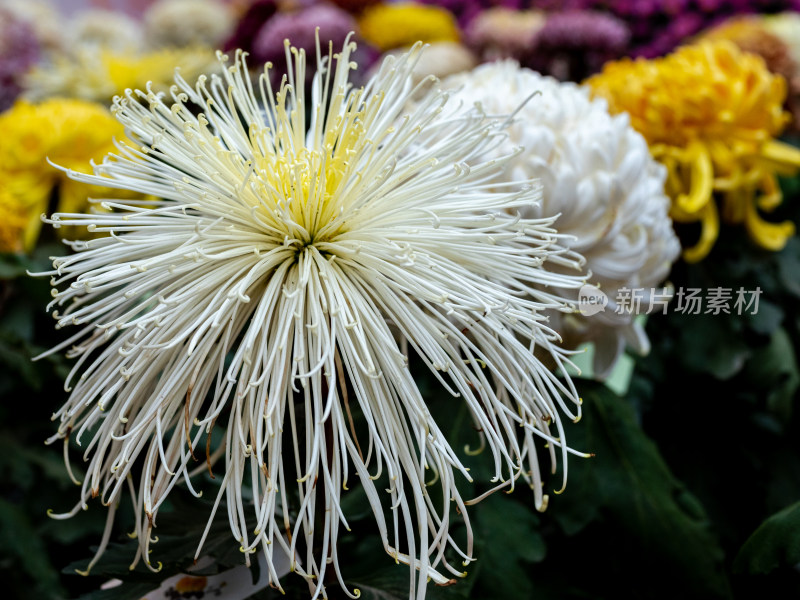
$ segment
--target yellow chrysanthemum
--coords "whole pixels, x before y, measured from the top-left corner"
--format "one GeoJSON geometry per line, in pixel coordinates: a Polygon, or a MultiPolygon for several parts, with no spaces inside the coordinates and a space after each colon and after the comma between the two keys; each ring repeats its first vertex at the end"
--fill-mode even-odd
{"type": "Polygon", "coordinates": [[[27,222],[25,214],[16,199],[6,187],[0,187],[0,252],[21,252],[23,249],[23,235],[27,222]]]}
{"type": "Polygon", "coordinates": [[[46,212],[53,187],[59,186],[59,211],[79,212],[85,209],[88,197],[103,194],[104,188],[83,184],[67,178],[65,174],[48,164],[47,160],[66,168],[85,173],[91,173],[90,160],[99,160],[114,149],[113,138],[124,136],[124,128],[113,118],[108,110],[97,104],[72,99],[52,99],[36,105],[21,100],[0,116],[0,129],[3,133],[3,143],[0,147],[0,218],[2,225],[0,244],[4,251],[30,250],[38,237],[41,224],[40,215],[46,212]]]}
{"type": "Polygon", "coordinates": [[[607,64],[602,73],[587,80],[596,95],[606,98],[612,112],[629,112],[632,126],[644,135],[654,156],[668,168],[667,190],[672,199],[671,215],[678,222],[701,222],[702,230],[698,244],[683,251],[686,261],[694,262],[706,257],[718,236],[720,211],[723,220],[732,224],[743,223],[753,241],[765,249],[780,250],[795,230],[792,222],[768,223],[761,218],[759,210],[769,211],[779,205],[782,197],[775,175],[795,172],[800,165],[800,151],[773,138],[781,132],[789,117],[782,108],[786,93],[786,82],[782,77],[771,74],[760,57],[739,51],[730,41],[715,41],[684,47],[667,57],[653,60],[624,60],[607,64]],[[719,213],[714,199],[715,194],[720,199],[719,213]]]}
{"type": "Polygon", "coordinates": [[[452,14],[443,8],[407,2],[394,4],[382,4],[367,8],[358,21],[362,38],[384,51],[395,48],[410,46],[417,42],[459,41],[458,27],[452,14]]]}
{"type": "Polygon", "coordinates": [[[167,91],[173,80],[176,68],[180,68],[183,77],[193,79],[217,63],[214,52],[207,48],[197,47],[184,49],[170,49],[138,55],[120,53],[107,49],[102,50],[84,49],[75,56],[63,56],[55,58],[52,62],[34,68],[26,78],[27,98],[37,100],[52,97],[67,97],[100,102],[110,102],[115,95],[124,93],[125,89],[144,89],[150,81],[155,92],[167,91]]]}
{"type": "Polygon", "coordinates": [[[791,56],[789,47],[780,37],[769,31],[766,25],[767,19],[761,16],[746,15],[728,19],[720,24],[705,31],[700,35],[699,40],[726,40],[732,42],[742,51],[758,55],[764,60],[767,67],[772,73],[782,75],[789,83],[797,71],[795,62],[791,56]]]}

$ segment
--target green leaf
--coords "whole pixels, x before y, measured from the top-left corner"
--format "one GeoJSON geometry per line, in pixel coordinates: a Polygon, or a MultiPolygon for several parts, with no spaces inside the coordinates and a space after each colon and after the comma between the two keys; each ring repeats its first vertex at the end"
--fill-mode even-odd
{"type": "MultiPolygon", "coordinates": [[[[158,524],[153,533],[160,541],[151,545],[151,560],[153,565],[161,564],[162,568],[158,573],[149,571],[141,560],[133,571],[129,568],[138,548],[138,541],[132,539],[110,544],[99,561],[91,570],[91,575],[105,579],[118,578],[128,582],[148,583],[153,589],[170,576],[183,572],[194,564],[194,556],[211,511],[212,501],[185,498],[189,493],[182,494],[177,491],[170,496],[170,508],[159,513],[158,524]]],[[[224,503],[219,509],[201,553],[213,557],[216,562],[208,568],[194,572],[203,575],[213,574],[244,563],[238,544],[231,538],[228,521],[224,517],[226,510],[224,503]]],[[[70,574],[87,569],[89,559],[81,559],[64,568],[63,572],[70,574]]],[[[257,564],[250,569],[255,577],[258,573],[257,564]]]]}
{"type": "Polygon", "coordinates": [[[778,268],[778,277],[785,290],[797,297],[800,297],[800,241],[795,236],[788,240],[786,247],[776,255],[776,259],[778,268]]]}
{"type": "Polygon", "coordinates": [[[343,492],[341,496],[340,503],[343,513],[348,521],[356,521],[372,517],[373,512],[366,493],[362,485],[355,479],[349,483],[349,489],[343,492]]]}
{"type": "Polygon", "coordinates": [[[572,459],[569,463],[569,484],[564,495],[552,498],[550,511],[567,533],[575,533],[577,524],[587,524],[594,521],[582,513],[601,517],[612,533],[607,544],[608,557],[597,557],[602,561],[618,559],[621,568],[633,570],[644,580],[661,581],[665,572],[670,574],[669,583],[660,583],[664,591],[690,590],[705,598],[729,598],[730,594],[727,579],[723,573],[723,553],[709,526],[703,507],[695,498],[672,474],[653,443],[637,424],[632,407],[604,386],[582,382],[584,418],[566,433],[571,447],[596,453],[592,459],[572,459]]]}
{"type": "Polygon", "coordinates": [[[734,561],[733,568],[734,572],[754,575],[759,574],[767,574],[781,567],[793,567],[800,562],[800,501],[771,516],[762,523],[744,544],[734,561]]]}
{"type": "Polygon", "coordinates": [[[60,586],[56,570],[52,567],[42,540],[31,525],[27,516],[20,507],[0,498],[0,548],[12,556],[13,569],[8,570],[9,575],[4,575],[4,582],[10,589],[14,589],[12,581],[17,577],[17,570],[25,573],[34,584],[35,588],[30,590],[30,598],[53,598],[61,596],[60,586]]]}
{"type": "Polygon", "coordinates": [[[767,346],[755,352],[752,358],[748,363],[745,373],[748,379],[757,383],[760,389],[764,390],[769,411],[776,416],[784,423],[788,423],[791,417],[795,393],[800,385],[800,375],[792,341],[786,331],[780,328],[773,333],[767,346]]]}
{"type": "Polygon", "coordinates": [[[16,338],[28,342],[32,340],[34,333],[34,320],[33,307],[29,301],[27,302],[16,302],[4,307],[2,318],[0,321],[4,335],[12,339],[16,338]]]}
{"type": "Polygon", "coordinates": [[[360,600],[405,600],[408,596],[410,584],[410,572],[407,566],[397,565],[393,568],[385,568],[360,577],[347,583],[351,590],[358,589],[361,593],[360,600]]]}
{"type": "Polygon", "coordinates": [[[539,520],[533,508],[533,499],[528,490],[522,486],[513,497],[503,493],[496,493],[483,500],[472,509],[472,514],[477,526],[479,545],[476,553],[480,567],[480,587],[500,597],[521,597],[530,595],[532,589],[528,571],[529,563],[540,562],[545,558],[546,548],[544,540],[538,530],[539,520]],[[528,501],[526,506],[514,498],[519,497],[523,502],[528,501]]]}
{"type": "Polygon", "coordinates": [[[780,307],[773,303],[763,299],[761,299],[759,303],[757,312],[753,313],[748,312],[744,313],[751,329],[756,332],[761,334],[768,335],[774,332],[780,325],[784,317],[784,312],[780,307]]]}
{"type": "Polygon", "coordinates": [[[742,338],[741,329],[742,321],[727,315],[698,314],[700,315],[682,315],[675,319],[679,338],[679,346],[682,350],[681,361],[689,371],[708,373],[721,380],[729,379],[740,372],[751,353],[749,346],[742,338]]]}
{"type": "Polygon", "coordinates": [[[32,363],[30,354],[24,349],[20,352],[19,341],[15,339],[6,337],[3,332],[0,332],[0,363],[10,370],[11,372],[15,372],[30,389],[38,391],[41,387],[41,378],[34,363],[32,363]]]}
{"type": "Polygon", "coordinates": [[[0,253],[0,279],[12,279],[26,275],[29,264],[24,255],[8,253],[0,253]]]}

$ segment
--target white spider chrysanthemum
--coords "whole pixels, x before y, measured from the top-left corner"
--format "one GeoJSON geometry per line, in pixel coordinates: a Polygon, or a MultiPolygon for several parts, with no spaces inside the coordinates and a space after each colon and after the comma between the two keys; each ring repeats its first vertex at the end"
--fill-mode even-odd
{"type": "Polygon", "coordinates": [[[549,220],[526,220],[506,213],[537,200],[538,190],[491,191],[487,188],[507,158],[484,162],[474,160],[502,141],[503,122],[473,109],[444,119],[445,94],[432,95],[407,114],[411,72],[421,48],[387,62],[364,89],[349,88],[351,43],[338,55],[320,57],[309,103],[304,95],[305,55],[292,49],[290,77],[274,95],[266,72],[254,90],[241,56],[220,77],[200,78],[194,88],[178,76],[169,101],[152,93],[129,92],[112,107],[134,143],[118,142],[119,152],[96,167],[96,176],[70,174],[78,180],[140,192],[163,199],[143,205],[141,201],[104,200],[105,213],[53,215],[53,225],[83,225],[109,236],[73,244],[76,254],[53,260],[54,312],[59,326],[78,325],[82,329],[59,347],[79,358],[67,382],[72,396],[54,416],[61,424],[53,440],[92,437],[86,448],[87,472],[75,512],[97,495],[110,507],[109,524],[95,561],[102,553],[123,487],[132,493],[141,556],[148,562],[151,530],[160,506],[176,482],[193,491],[192,478],[220,459],[225,465],[218,499],[227,498],[231,531],[245,552],[285,552],[316,595],[324,593],[325,573],[330,563],[343,588],[335,542],[347,520],[339,502],[354,477],[365,490],[387,553],[412,566],[411,595],[423,598],[428,578],[440,584],[463,574],[448,564],[443,550],[455,547],[467,563],[472,557],[472,533],[463,552],[448,533],[451,501],[470,526],[454,474],[468,472],[430,415],[409,367],[409,352],[419,357],[454,400],[465,403],[495,460],[495,486],[511,488],[520,476],[532,486],[538,508],[546,505],[534,440],[544,438],[555,466],[555,448],[566,458],[560,412],[576,421],[580,402],[569,379],[559,379],[534,356],[544,351],[561,367],[566,361],[543,317],[542,309],[566,306],[558,296],[536,290],[579,287],[580,277],[554,274],[544,267],[580,270],[580,257],[560,247],[549,220]],[[438,505],[426,490],[431,470],[443,495],[438,505]],[[210,429],[225,421],[225,441],[214,449],[210,429]]]}
{"type": "Polygon", "coordinates": [[[681,249],[668,214],[670,202],[664,191],[666,170],[651,157],[645,139],[631,127],[627,114],[610,116],[604,99],[591,99],[587,88],[571,83],[563,83],[521,67],[511,60],[485,64],[470,72],[453,76],[441,82],[444,87],[453,89],[450,105],[479,103],[488,114],[507,114],[523,104],[509,130],[509,138],[483,160],[506,153],[518,146],[525,149],[508,163],[501,181],[541,179],[544,199],[521,212],[528,218],[557,217],[554,226],[567,240],[569,247],[583,255],[593,283],[608,295],[610,301],[605,310],[591,316],[556,314],[552,325],[570,347],[592,340],[596,346],[594,370],[598,376],[608,375],[627,343],[641,354],[649,351],[649,341],[641,325],[637,323],[635,306],[618,307],[614,300],[627,292],[645,296],[639,307],[642,313],[649,308],[648,295],[666,278],[681,249]]]}

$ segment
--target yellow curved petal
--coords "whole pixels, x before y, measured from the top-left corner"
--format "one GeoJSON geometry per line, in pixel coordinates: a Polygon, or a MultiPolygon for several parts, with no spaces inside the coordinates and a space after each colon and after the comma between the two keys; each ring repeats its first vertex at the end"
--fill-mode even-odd
{"type": "Polygon", "coordinates": [[[682,210],[688,213],[697,213],[712,199],[713,181],[713,166],[709,152],[701,141],[693,140],[687,149],[687,157],[690,167],[689,174],[690,180],[688,194],[679,194],[675,201],[682,210]]]}
{"type": "Polygon", "coordinates": [[[794,175],[800,168],[800,149],[785,143],[775,140],[770,140],[761,146],[760,158],[769,162],[773,170],[778,173],[784,175],[794,175]]]}
{"type": "Polygon", "coordinates": [[[748,190],[739,188],[735,188],[723,196],[721,204],[721,218],[724,223],[737,224],[744,222],[746,215],[747,206],[752,202],[752,193],[748,190]]]}
{"type": "MultiPolygon", "coordinates": [[[[665,192],[673,199],[683,192],[684,186],[681,174],[681,163],[678,159],[670,155],[664,154],[660,156],[654,156],[660,163],[666,167],[667,175],[665,183],[665,192]]],[[[673,202],[672,210],[676,208],[673,202]]]]}
{"type": "Polygon", "coordinates": [[[771,211],[781,204],[782,200],[782,191],[775,177],[771,174],[764,174],[761,183],[761,188],[763,193],[757,200],[759,209],[766,211],[771,211]]]}
{"type": "Polygon", "coordinates": [[[110,151],[114,150],[113,139],[124,136],[124,128],[107,109],[97,104],[71,99],[52,99],[36,104],[20,101],[0,116],[0,129],[3,133],[3,142],[0,146],[0,183],[12,201],[14,214],[23,215],[25,222],[22,245],[25,250],[31,250],[35,244],[42,226],[40,215],[50,210],[49,204],[54,186],[65,179],[60,190],[61,210],[65,205],[64,198],[70,198],[66,203],[70,212],[79,212],[72,206],[85,205],[87,192],[79,192],[74,186],[79,185],[66,180],[66,176],[49,164],[48,160],[69,168],[91,173],[90,160],[100,161],[110,151]]]}
{"type": "Polygon", "coordinates": [[[748,202],[747,211],[745,221],[745,227],[750,237],[756,244],[765,249],[773,251],[779,251],[783,249],[787,241],[795,232],[795,227],[793,223],[789,221],[785,221],[780,223],[772,223],[764,221],[758,213],[754,202],[748,202]]]}
{"type": "Polygon", "coordinates": [[[713,202],[709,202],[702,211],[702,228],[700,237],[696,245],[690,248],[685,249],[683,253],[684,260],[689,263],[693,263],[698,262],[707,256],[719,235],[719,219],[716,207],[713,202]]]}

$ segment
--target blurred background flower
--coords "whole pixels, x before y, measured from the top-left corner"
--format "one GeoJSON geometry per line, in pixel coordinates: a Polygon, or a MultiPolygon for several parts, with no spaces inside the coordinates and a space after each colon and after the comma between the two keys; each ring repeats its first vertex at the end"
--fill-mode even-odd
{"type": "Polygon", "coordinates": [[[24,75],[39,59],[40,47],[32,28],[27,22],[0,6],[0,112],[9,108],[22,91],[22,79],[24,75]]]}
{"type": "Polygon", "coordinates": [[[229,51],[239,49],[249,52],[253,52],[253,41],[261,28],[278,10],[278,6],[275,0],[255,0],[249,3],[238,17],[230,36],[223,44],[223,50],[229,51]]]}
{"type": "Polygon", "coordinates": [[[159,0],[148,8],[143,17],[145,38],[149,47],[156,49],[175,47],[192,47],[205,46],[214,49],[221,48],[223,43],[232,33],[235,22],[235,17],[230,4],[217,0],[159,0]]]}
{"type": "Polygon", "coordinates": [[[743,52],[760,55],[770,72],[783,76],[788,82],[794,77],[797,71],[797,66],[791,56],[789,48],[782,39],[769,31],[764,18],[751,16],[741,16],[726,20],[715,26],[703,32],[697,37],[697,41],[708,40],[726,40],[732,42],[743,52]]]}
{"type": "MultiPolygon", "coordinates": [[[[511,160],[503,177],[496,180],[499,185],[508,179],[521,184],[535,178],[543,187],[543,200],[521,212],[527,218],[557,217],[554,225],[558,232],[567,236],[564,243],[587,259],[583,273],[612,300],[604,311],[591,316],[551,313],[552,326],[563,336],[567,347],[575,348],[586,342],[595,343],[594,370],[598,377],[607,377],[627,344],[635,351],[646,354],[650,346],[633,307],[616,306],[614,299],[621,288],[650,290],[658,287],[666,278],[681,249],[668,216],[669,201],[664,192],[666,170],[651,158],[645,139],[630,126],[627,115],[610,116],[605,100],[591,99],[586,88],[539,75],[510,60],[483,65],[470,72],[443,80],[442,86],[453,89],[453,99],[469,105],[475,102],[490,114],[516,114],[507,140],[486,158],[510,154],[518,148],[525,149],[511,160]]],[[[578,291],[572,290],[572,295],[577,301],[578,291]]],[[[646,300],[640,310],[648,310],[646,300]]]]}
{"type": "MultiPolygon", "coordinates": [[[[248,59],[250,66],[256,70],[263,71],[263,63],[271,62],[275,68],[270,73],[273,85],[277,86],[287,69],[285,40],[291,40],[294,47],[305,51],[310,66],[316,66],[316,32],[319,28],[319,39],[323,53],[327,53],[330,43],[334,49],[342,47],[347,37],[359,29],[354,16],[337,6],[329,4],[315,4],[307,7],[295,10],[278,12],[263,24],[254,37],[251,48],[252,59],[248,59]]],[[[363,85],[368,68],[377,58],[378,52],[363,41],[359,36],[354,36],[358,46],[353,55],[353,59],[358,65],[358,70],[352,74],[352,80],[355,85],[363,85]]],[[[313,73],[309,70],[306,85],[310,85],[313,73]]]]}
{"type": "Polygon", "coordinates": [[[775,139],[787,124],[790,116],[782,110],[787,90],[785,80],[770,73],[761,57],[741,52],[730,42],[718,41],[683,47],[667,58],[651,60],[625,60],[606,64],[602,73],[587,80],[596,95],[607,99],[612,113],[627,112],[634,128],[647,138],[653,155],[668,168],[667,190],[673,201],[671,215],[681,223],[701,222],[702,226],[698,241],[683,252],[687,261],[699,261],[707,255],[718,236],[720,214],[727,223],[743,223],[752,240],[765,249],[780,250],[796,229],[791,222],[771,223],[763,220],[759,212],[774,210],[782,201],[776,174],[793,173],[800,167],[800,151],[775,139]]]}
{"type": "MultiPolygon", "coordinates": [[[[114,149],[114,138],[122,138],[125,130],[111,115],[107,109],[96,104],[72,99],[51,99],[35,105],[20,100],[9,110],[0,115],[0,130],[3,134],[4,143],[0,147],[0,179],[3,183],[3,212],[8,213],[16,212],[17,218],[11,222],[5,221],[2,251],[30,251],[36,242],[41,228],[41,216],[53,209],[75,212],[88,208],[88,197],[109,191],[70,180],[64,172],[48,164],[48,159],[64,168],[86,173],[91,172],[90,160],[98,161],[114,149]],[[55,203],[51,207],[51,192],[57,191],[55,203]]],[[[58,232],[69,237],[80,233],[70,228],[58,232]]]]}
{"type": "Polygon", "coordinates": [[[731,16],[742,14],[759,13],[773,13],[790,8],[795,9],[800,8],[799,0],[582,0],[583,8],[594,8],[606,11],[625,22],[628,26],[632,34],[629,55],[650,58],[666,55],[687,39],[731,16]]]}
{"type": "Polygon", "coordinates": [[[780,62],[781,67],[780,73],[787,77],[788,89],[787,106],[794,116],[790,132],[796,135],[800,134],[800,14],[791,12],[786,12],[771,16],[762,16],[759,21],[763,28],[780,40],[786,47],[789,57],[795,69],[794,74],[784,73],[783,69],[788,62],[780,62]]]}
{"type": "Polygon", "coordinates": [[[366,8],[357,20],[361,35],[365,40],[383,51],[409,46],[417,42],[460,41],[460,33],[456,22],[451,13],[439,6],[416,4],[409,1],[389,4],[379,4],[366,8]]]}
{"type": "Polygon", "coordinates": [[[192,80],[215,65],[215,57],[212,49],[200,47],[180,49],[173,48],[139,54],[120,53],[108,48],[90,48],[81,48],[75,56],[55,56],[51,61],[37,65],[29,71],[24,81],[25,97],[34,101],[54,97],[74,98],[108,104],[115,95],[121,94],[127,89],[143,89],[150,83],[154,91],[167,91],[173,80],[175,70],[179,68],[183,77],[192,80]]]}
{"type": "Polygon", "coordinates": [[[247,5],[239,16],[230,36],[223,44],[223,49],[227,51],[239,49],[252,53],[254,39],[262,27],[279,10],[276,0],[255,0],[247,5]]]}
{"type": "Polygon", "coordinates": [[[72,55],[80,55],[81,52],[105,49],[117,53],[137,53],[142,50],[143,40],[143,33],[141,25],[138,21],[129,16],[116,11],[96,9],[81,12],[70,19],[66,26],[67,52],[72,55]]]}
{"type": "Polygon", "coordinates": [[[464,30],[464,36],[465,44],[479,55],[482,61],[489,61],[507,58],[519,60],[530,51],[534,36],[544,25],[546,18],[544,11],[532,10],[518,10],[502,7],[493,7],[485,10],[476,15],[466,26],[464,30]]]}
{"type": "Polygon", "coordinates": [[[332,3],[345,10],[354,14],[358,14],[368,7],[380,3],[382,0],[332,0],[332,3]]]}
{"type": "Polygon", "coordinates": [[[545,75],[551,75],[562,81],[580,81],[600,70],[605,62],[623,56],[628,48],[631,33],[624,22],[610,15],[597,11],[568,11],[548,15],[543,26],[532,35],[527,53],[522,58],[522,64],[545,75]]]}
{"type": "Polygon", "coordinates": [[[16,18],[26,23],[33,31],[35,40],[46,54],[56,54],[62,51],[68,51],[69,38],[64,26],[64,17],[53,3],[47,0],[4,0],[1,7],[10,13],[16,18]]]}
{"type": "Polygon", "coordinates": [[[432,42],[425,51],[413,70],[414,83],[418,83],[424,78],[432,75],[437,78],[443,78],[457,73],[472,70],[479,62],[476,56],[465,45],[455,42],[446,42],[432,42]]]}
{"type": "Polygon", "coordinates": [[[781,39],[786,44],[793,59],[796,64],[800,64],[800,37],[796,34],[800,28],[800,15],[796,12],[785,12],[777,14],[761,17],[763,25],[767,30],[781,39]]]}
{"type": "Polygon", "coordinates": [[[316,29],[319,28],[319,38],[322,50],[326,51],[330,43],[335,48],[340,48],[349,34],[357,29],[356,19],[347,12],[332,5],[324,4],[318,4],[290,12],[279,12],[266,22],[258,31],[253,40],[251,53],[253,60],[259,63],[271,62],[277,66],[282,73],[286,71],[286,40],[291,40],[294,47],[304,50],[310,61],[315,61],[316,47],[316,29]]]}

